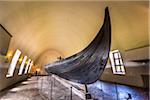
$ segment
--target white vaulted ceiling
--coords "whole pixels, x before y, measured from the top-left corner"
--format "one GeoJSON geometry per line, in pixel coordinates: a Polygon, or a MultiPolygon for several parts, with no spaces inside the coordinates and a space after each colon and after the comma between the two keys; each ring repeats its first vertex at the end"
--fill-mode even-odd
{"type": "MultiPolygon", "coordinates": [[[[112,49],[118,49],[122,51],[122,54],[126,50],[138,47],[145,45],[149,45],[148,38],[148,1],[140,2],[141,1],[127,2],[113,2],[95,1],[91,2],[87,1],[63,1],[59,2],[49,1],[6,1],[0,1],[0,22],[13,36],[10,44],[9,51],[13,51],[19,49],[25,54],[31,57],[36,63],[41,62],[50,57],[56,60],[58,56],[67,57],[76,53],[86,47],[93,39],[101,27],[103,22],[104,12],[105,7],[107,6],[109,7],[112,24],[112,49]],[[48,54],[44,53],[48,52],[48,54]],[[44,57],[42,55],[46,55],[44,57]]],[[[48,61],[45,62],[48,63],[48,61]]]]}

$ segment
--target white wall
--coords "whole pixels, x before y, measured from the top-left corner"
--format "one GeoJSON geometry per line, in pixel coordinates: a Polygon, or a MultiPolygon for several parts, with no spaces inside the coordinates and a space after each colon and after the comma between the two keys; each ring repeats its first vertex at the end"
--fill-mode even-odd
{"type": "Polygon", "coordinates": [[[18,75],[19,67],[15,70],[14,76],[9,78],[6,78],[7,70],[8,72],[9,63],[4,63],[0,57],[0,91],[14,84],[27,78],[27,75],[18,76],[17,73],[18,75]]]}
{"type": "Polygon", "coordinates": [[[148,85],[147,86],[148,82],[147,84],[148,80],[147,78],[146,80],[146,84],[145,81],[143,79],[143,75],[148,76],[149,76],[149,67],[147,66],[142,66],[138,67],[126,67],[126,74],[124,75],[116,75],[112,73],[112,69],[110,68],[106,68],[103,73],[100,79],[101,80],[110,82],[114,82],[116,83],[129,85],[139,87],[143,87],[145,88],[146,87],[147,89],[148,85]]]}

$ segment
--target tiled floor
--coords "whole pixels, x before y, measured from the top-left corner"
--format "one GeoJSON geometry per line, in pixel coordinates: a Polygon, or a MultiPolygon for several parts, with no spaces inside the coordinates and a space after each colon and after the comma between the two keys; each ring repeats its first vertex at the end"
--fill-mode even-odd
{"type": "Polygon", "coordinates": [[[38,91],[37,84],[37,82],[36,77],[33,77],[29,79],[28,80],[23,82],[18,85],[16,86],[18,87],[15,87],[7,91],[0,99],[1,100],[42,100],[42,99],[38,91]]]}
{"type": "MultiPolygon", "coordinates": [[[[32,77],[28,79],[28,80],[21,83],[15,87],[9,90],[3,95],[0,98],[0,100],[71,100],[71,93],[70,88],[64,86],[61,82],[55,80],[52,84],[52,81],[46,76],[42,77],[32,77]],[[52,90],[51,88],[52,86],[52,90]]],[[[140,88],[131,87],[123,85],[114,84],[110,83],[97,81],[96,83],[89,85],[88,86],[89,94],[90,92],[94,100],[148,100],[148,91],[146,91],[140,88]],[[117,94],[118,92],[118,96],[117,94]]],[[[83,100],[80,96],[76,95],[72,90],[72,100],[83,100]]]]}
{"type": "Polygon", "coordinates": [[[98,82],[93,83],[95,84],[88,85],[89,92],[92,94],[93,99],[98,100],[149,100],[148,97],[148,90],[147,90],[140,88],[128,86],[116,84],[114,84],[106,82],[96,81],[98,82]]]}
{"type": "Polygon", "coordinates": [[[69,99],[76,100],[84,100],[81,98],[72,91],[72,94],[71,91],[70,87],[68,87],[64,86],[61,82],[53,79],[49,76],[43,76],[45,77],[37,76],[39,77],[34,77],[30,78],[26,81],[25,81],[13,88],[9,90],[3,95],[0,98],[0,100],[71,100],[69,99]],[[52,86],[52,90],[51,88],[52,86]]]}

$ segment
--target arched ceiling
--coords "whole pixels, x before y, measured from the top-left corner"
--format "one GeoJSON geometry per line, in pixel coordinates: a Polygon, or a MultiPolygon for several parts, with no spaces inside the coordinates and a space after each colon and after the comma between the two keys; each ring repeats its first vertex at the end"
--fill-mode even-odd
{"type": "Polygon", "coordinates": [[[40,55],[45,51],[52,49],[61,54],[65,57],[72,55],[80,51],[88,45],[93,39],[101,27],[103,22],[104,12],[105,6],[109,6],[110,13],[112,24],[112,49],[118,49],[122,51],[141,46],[149,44],[148,37],[148,10],[149,4],[148,6],[148,1],[143,1],[123,2],[119,1],[114,2],[94,1],[71,1],[63,1],[59,2],[49,1],[26,1],[28,2],[22,1],[23,2],[15,1],[0,1],[0,22],[13,36],[10,44],[9,51],[13,51],[19,49],[26,55],[30,57],[38,63],[37,59],[39,59],[40,55]]]}

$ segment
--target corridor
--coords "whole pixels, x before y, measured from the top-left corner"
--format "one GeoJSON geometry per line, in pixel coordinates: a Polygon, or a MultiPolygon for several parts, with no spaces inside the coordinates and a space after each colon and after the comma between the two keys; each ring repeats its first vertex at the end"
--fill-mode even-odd
{"type": "MultiPolygon", "coordinates": [[[[68,83],[62,79],[59,78],[59,80],[58,79],[58,77],[53,78],[54,80],[55,78],[54,82],[52,79],[52,77],[50,76],[38,76],[36,77],[32,77],[18,84],[17,84],[10,89],[4,92],[6,93],[1,96],[0,100],[48,100],[46,99],[51,100],[86,100],[80,96],[79,96],[81,93],[78,95],[75,94],[73,90],[72,92],[72,97],[70,97],[71,95],[71,91],[68,83]],[[53,89],[51,91],[51,81],[49,80],[52,80],[53,82],[53,89]],[[68,84],[68,87],[64,86],[64,83],[68,84]],[[62,81],[58,81],[60,80],[62,81]]],[[[133,87],[122,85],[109,83],[107,82],[96,81],[94,84],[88,85],[88,90],[89,92],[92,96],[92,100],[148,100],[148,91],[145,90],[140,88],[133,87]],[[118,96],[117,94],[118,91],[118,96]]],[[[77,86],[73,85],[72,86],[80,91],[77,92],[79,92],[84,90],[77,88],[77,86]]]]}
{"type": "Polygon", "coordinates": [[[149,0],[73,0],[0,0],[0,100],[149,100],[150,63],[149,20],[149,11],[149,0]]]}

